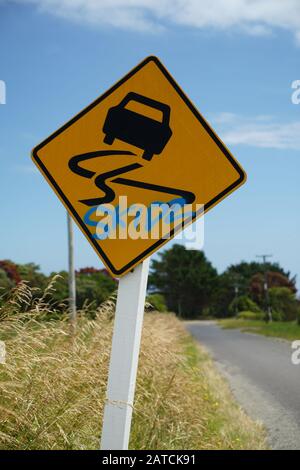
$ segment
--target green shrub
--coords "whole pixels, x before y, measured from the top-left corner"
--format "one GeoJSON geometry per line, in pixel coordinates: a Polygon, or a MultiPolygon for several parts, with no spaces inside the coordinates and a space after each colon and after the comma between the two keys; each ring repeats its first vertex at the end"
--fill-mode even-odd
{"type": "Polygon", "coordinates": [[[249,297],[245,295],[244,295],[234,299],[230,304],[228,309],[230,314],[235,316],[236,312],[248,312],[261,313],[261,311],[258,305],[249,297]]]}
{"type": "Polygon", "coordinates": [[[157,294],[149,294],[146,299],[146,303],[147,301],[155,311],[156,310],[160,312],[165,312],[168,310],[167,307],[164,296],[161,294],[155,293],[157,294]]]}
{"type": "Polygon", "coordinates": [[[240,312],[237,316],[237,318],[247,320],[261,320],[264,318],[264,314],[261,312],[243,311],[244,312],[240,312]]]}
{"type": "Polygon", "coordinates": [[[272,315],[274,320],[283,321],[292,321],[298,318],[299,312],[299,303],[294,293],[287,287],[275,287],[269,289],[270,302],[272,310],[272,315]]]}
{"type": "MultiPolygon", "coordinates": [[[[285,321],[285,319],[283,313],[279,311],[271,309],[273,310],[271,310],[272,316],[272,320],[275,321],[285,321]]],[[[267,317],[268,317],[267,313],[266,316],[267,317]]]]}

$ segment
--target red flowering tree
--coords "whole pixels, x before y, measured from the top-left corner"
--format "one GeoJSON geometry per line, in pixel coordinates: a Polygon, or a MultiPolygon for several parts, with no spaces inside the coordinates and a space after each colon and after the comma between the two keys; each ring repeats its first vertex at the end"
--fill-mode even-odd
{"type": "Polygon", "coordinates": [[[13,282],[16,286],[21,280],[21,277],[19,273],[18,268],[16,264],[9,260],[0,260],[0,269],[2,269],[6,274],[9,280],[13,282]]]}

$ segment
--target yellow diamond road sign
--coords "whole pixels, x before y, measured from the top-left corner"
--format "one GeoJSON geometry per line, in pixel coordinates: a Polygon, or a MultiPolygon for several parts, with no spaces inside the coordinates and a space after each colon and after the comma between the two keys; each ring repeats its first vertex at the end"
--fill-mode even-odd
{"type": "Polygon", "coordinates": [[[190,223],[219,202],[247,179],[244,171],[158,59],[154,57],[148,57],[105,93],[36,147],[33,151],[33,160],[46,178],[103,261],[110,272],[115,276],[123,275],[182,230],[185,222],[190,223]],[[175,211],[189,205],[189,210],[179,217],[175,211]],[[165,211],[165,207],[170,208],[169,213],[165,211]],[[170,211],[174,204],[177,209],[170,211]]]}

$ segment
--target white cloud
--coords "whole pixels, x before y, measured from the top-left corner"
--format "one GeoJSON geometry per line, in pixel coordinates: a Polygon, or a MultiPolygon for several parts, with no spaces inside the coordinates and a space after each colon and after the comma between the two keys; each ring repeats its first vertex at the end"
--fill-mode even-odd
{"type": "Polygon", "coordinates": [[[277,122],[270,116],[260,115],[253,118],[248,118],[231,113],[221,113],[212,117],[212,122],[216,127],[223,141],[229,145],[245,145],[255,147],[275,149],[281,149],[300,150],[300,121],[296,121],[287,123],[281,123],[277,122]]]}
{"type": "Polygon", "coordinates": [[[35,5],[40,11],[49,13],[69,19],[101,26],[106,25],[126,29],[145,31],[157,30],[173,24],[181,25],[199,29],[208,28],[219,30],[229,30],[243,31],[248,34],[255,35],[261,35],[270,34],[274,29],[279,28],[291,31],[294,35],[297,43],[300,43],[300,0],[294,0],[165,0],[13,0],[22,3],[35,5]]]}
{"type": "Polygon", "coordinates": [[[37,169],[34,164],[17,164],[13,166],[12,169],[15,172],[20,173],[24,175],[34,175],[39,173],[37,169]]]}

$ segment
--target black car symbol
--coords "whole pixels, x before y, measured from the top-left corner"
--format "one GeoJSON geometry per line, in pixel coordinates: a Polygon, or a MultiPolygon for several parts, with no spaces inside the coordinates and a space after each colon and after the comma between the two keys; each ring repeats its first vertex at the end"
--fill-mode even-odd
{"type": "Polygon", "coordinates": [[[170,107],[165,104],[130,91],[125,97],[117,106],[109,108],[103,128],[105,136],[104,143],[111,145],[116,138],[140,148],[144,149],[143,158],[147,160],[151,160],[154,154],[160,154],[166,145],[172,135],[172,131],[169,126],[170,114],[170,107]],[[162,122],[156,120],[143,115],[126,108],[126,105],[131,101],[135,101],[156,109],[162,112],[162,122]]]}

